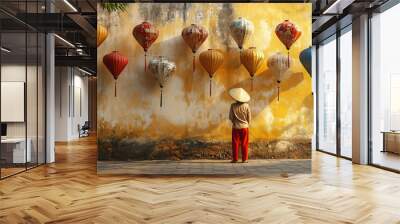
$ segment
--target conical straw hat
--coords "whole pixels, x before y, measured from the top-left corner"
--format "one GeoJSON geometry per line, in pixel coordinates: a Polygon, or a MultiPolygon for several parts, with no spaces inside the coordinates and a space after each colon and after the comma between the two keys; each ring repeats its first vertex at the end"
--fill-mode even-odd
{"type": "Polygon", "coordinates": [[[237,101],[242,102],[246,102],[250,101],[250,95],[242,88],[233,88],[229,90],[229,95],[234,99],[237,101]]]}

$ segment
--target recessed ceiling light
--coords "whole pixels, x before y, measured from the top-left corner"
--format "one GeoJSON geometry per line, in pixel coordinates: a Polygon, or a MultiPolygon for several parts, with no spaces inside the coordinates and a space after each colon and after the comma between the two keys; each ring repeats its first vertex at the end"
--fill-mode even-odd
{"type": "Polygon", "coordinates": [[[78,71],[79,70],[84,73],[90,76],[94,75],[93,74],[85,70],[78,67],[78,71]]]}
{"type": "Polygon", "coordinates": [[[78,10],[67,0],[63,0],[65,4],[69,6],[74,12],[78,12],[78,10]]]}
{"type": "Polygon", "coordinates": [[[1,49],[0,47],[1,51],[3,51],[7,53],[10,53],[12,51],[4,47],[1,47],[1,49]]]}
{"type": "Polygon", "coordinates": [[[336,0],[324,10],[322,14],[326,15],[327,14],[342,14],[344,9],[346,8],[354,2],[356,0],[336,0]]]}
{"type": "Polygon", "coordinates": [[[75,48],[75,45],[74,45],[70,42],[60,36],[56,34],[53,35],[63,42],[73,48],[75,48]]]}

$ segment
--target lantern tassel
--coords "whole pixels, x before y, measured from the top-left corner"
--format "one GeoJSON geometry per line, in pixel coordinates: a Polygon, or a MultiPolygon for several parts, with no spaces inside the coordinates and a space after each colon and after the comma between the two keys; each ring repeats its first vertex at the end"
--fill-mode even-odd
{"type": "Polygon", "coordinates": [[[251,78],[251,91],[253,91],[254,81],[253,83],[254,79],[252,75],[251,78]]]}
{"type": "Polygon", "coordinates": [[[280,80],[278,80],[277,83],[278,83],[277,88],[277,95],[278,93],[277,97],[277,101],[279,102],[280,96],[280,80]]]}
{"type": "Polygon", "coordinates": [[[211,98],[212,95],[212,77],[210,77],[209,82],[209,92],[211,98]]]}
{"type": "Polygon", "coordinates": [[[147,72],[147,52],[145,52],[145,53],[144,57],[145,55],[144,60],[144,71],[147,72]]]}
{"type": "Polygon", "coordinates": [[[162,107],[163,101],[162,102],[163,98],[163,89],[161,86],[160,95],[160,109],[162,107]]]}
{"type": "Polygon", "coordinates": [[[117,96],[117,81],[115,79],[115,90],[114,88],[115,92],[114,90],[115,96],[116,98],[117,96]]]}
{"type": "Polygon", "coordinates": [[[195,53],[193,53],[193,74],[195,71],[195,53]]]}
{"type": "Polygon", "coordinates": [[[287,63],[289,69],[290,66],[290,58],[289,49],[287,53],[288,57],[287,58],[287,63]]]}

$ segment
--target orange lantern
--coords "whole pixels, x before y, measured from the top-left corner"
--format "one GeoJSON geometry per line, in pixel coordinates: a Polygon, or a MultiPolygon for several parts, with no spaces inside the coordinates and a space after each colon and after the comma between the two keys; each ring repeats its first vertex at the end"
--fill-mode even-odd
{"type": "Polygon", "coordinates": [[[224,58],[222,53],[215,49],[209,49],[206,51],[202,52],[199,56],[199,60],[204,69],[206,70],[209,75],[210,81],[209,79],[210,85],[209,84],[210,89],[210,97],[212,93],[212,79],[215,73],[223,63],[224,58]]]}
{"type": "Polygon", "coordinates": [[[99,47],[104,41],[106,39],[108,35],[108,30],[103,25],[99,24],[97,26],[97,47],[99,47]]]}
{"type": "Polygon", "coordinates": [[[186,43],[191,49],[193,53],[193,73],[195,70],[195,54],[198,49],[208,37],[208,33],[204,27],[195,24],[191,24],[191,25],[183,29],[181,34],[183,39],[186,43]]]}
{"type": "Polygon", "coordinates": [[[255,74],[262,64],[264,59],[264,54],[262,51],[258,51],[255,47],[250,47],[249,49],[243,50],[240,56],[241,63],[242,63],[249,73],[249,74],[251,78],[251,90],[253,90],[253,82],[254,76],[255,74]]]}

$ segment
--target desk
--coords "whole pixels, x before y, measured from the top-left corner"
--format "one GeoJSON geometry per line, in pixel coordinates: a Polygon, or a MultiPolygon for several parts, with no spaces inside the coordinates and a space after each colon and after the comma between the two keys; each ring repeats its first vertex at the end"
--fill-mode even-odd
{"type": "Polygon", "coordinates": [[[27,142],[26,153],[25,150],[25,138],[8,138],[4,139],[1,139],[1,147],[2,153],[1,151],[2,159],[6,159],[6,163],[12,163],[16,164],[21,163],[31,162],[31,139],[27,138],[27,142]]]}
{"type": "Polygon", "coordinates": [[[382,152],[390,152],[398,154],[400,154],[400,132],[398,131],[385,131],[381,132],[383,135],[383,148],[382,152]]]}

